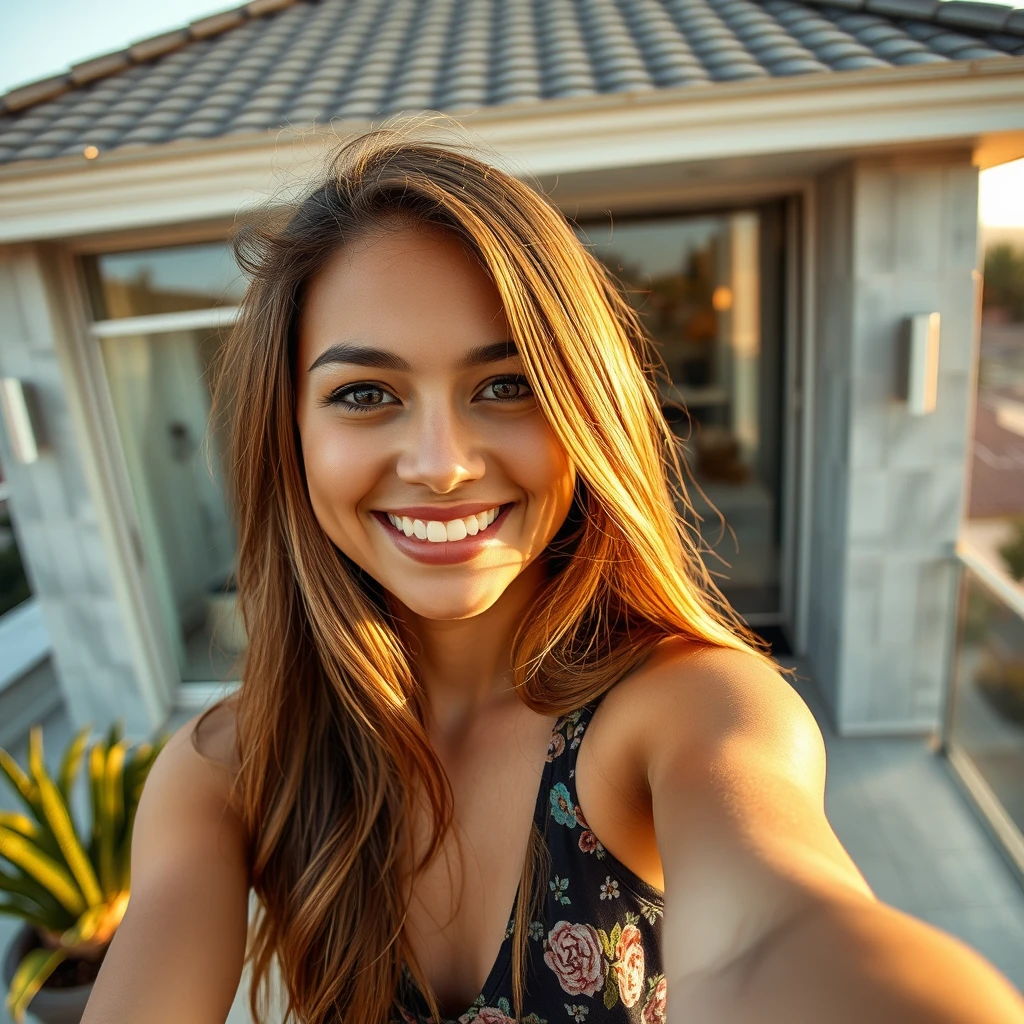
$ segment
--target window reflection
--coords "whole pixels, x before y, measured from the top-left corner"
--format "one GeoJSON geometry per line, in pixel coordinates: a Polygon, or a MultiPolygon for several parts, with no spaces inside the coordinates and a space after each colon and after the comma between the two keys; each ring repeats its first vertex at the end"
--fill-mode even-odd
{"type": "Polygon", "coordinates": [[[94,318],[100,320],[168,313],[237,305],[245,292],[246,280],[240,273],[226,242],[212,243],[100,255],[87,259],[84,266],[94,318]]]}
{"type": "Polygon", "coordinates": [[[167,635],[171,641],[183,681],[221,681],[245,642],[230,585],[236,544],[219,472],[221,444],[208,429],[211,400],[209,384],[211,363],[223,338],[221,333],[203,329],[102,339],[103,357],[129,478],[133,489],[144,550],[167,635]]]}
{"type": "Polygon", "coordinates": [[[780,409],[781,361],[778,294],[781,282],[779,213],[774,210],[742,211],[722,215],[586,222],[578,228],[582,240],[618,279],[657,346],[672,381],[662,389],[665,413],[681,438],[697,487],[689,487],[690,498],[703,522],[702,534],[724,562],[712,556],[708,563],[728,597],[743,614],[773,614],[779,611],[780,465],[780,409]],[[724,532],[712,505],[726,517],[724,532]]]}

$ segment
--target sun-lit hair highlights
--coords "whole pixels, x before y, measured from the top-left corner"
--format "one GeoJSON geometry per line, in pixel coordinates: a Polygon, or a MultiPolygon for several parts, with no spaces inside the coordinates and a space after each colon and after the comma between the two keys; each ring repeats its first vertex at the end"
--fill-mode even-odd
{"type": "MultiPolygon", "coordinates": [[[[261,904],[246,952],[252,963],[250,1005],[254,1020],[266,1020],[271,960],[276,956],[293,1019],[304,1024],[383,1024],[393,1017],[392,1002],[406,964],[437,1015],[437,1002],[413,956],[403,928],[412,880],[437,853],[452,821],[452,791],[424,730],[423,693],[380,586],[336,549],[318,524],[307,493],[296,429],[294,363],[298,316],[307,283],[339,249],[389,219],[434,225],[457,236],[493,279],[539,405],[578,475],[573,508],[548,551],[549,575],[512,643],[514,681],[526,705],[543,715],[564,714],[597,697],[648,656],[660,641],[675,636],[764,655],[720,594],[700,557],[698,538],[679,511],[687,509],[678,442],[662,415],[657,388],[658,361],[632,308],[556,207],[536,190],[457,147],[414,140],[401,130],[387,127],[342,146],[325,178],[293,208],[269,212],[235,234],[235,257],[252,280],[219,363],[213,422],[227,436],[226,473],[238,527],[238,597],[249,639],[235,696],[239,758],[235,797],[250,838],[251,881],[261,904]],[[433,823],[427,842],[410,835],[414,809],[433,823]]],[[[528,926],[542,899],[545,849],[535,828],[523,871],[513,929],[513,1003],[521,1016],[528,926]]]]}

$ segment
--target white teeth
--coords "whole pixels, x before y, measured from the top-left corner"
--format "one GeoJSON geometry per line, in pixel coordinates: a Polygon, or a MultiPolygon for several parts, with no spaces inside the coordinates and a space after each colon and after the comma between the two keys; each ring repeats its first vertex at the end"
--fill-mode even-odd
{"type": "Polygon", "coordinates": [[[445,522],[433,520],[424,522],[418,519],[414,520],[407,516],[398,516],[387,512],[388,519],[394,527],[408,536],[414,536],[418,539],[434,543],[462,541],[466,536],[474,536],[488,527],[496,518],[500,511],[500,505],[486,511],[461,519],[456,519],[445,522]]]}

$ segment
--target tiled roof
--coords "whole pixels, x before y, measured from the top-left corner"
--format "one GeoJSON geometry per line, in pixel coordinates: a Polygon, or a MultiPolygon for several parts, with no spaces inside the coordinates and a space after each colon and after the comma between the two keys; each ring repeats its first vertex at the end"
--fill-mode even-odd
{"type": "Polygon", "coordinates": [[[81,154],[89,146],[99,151],[302,126],[335,118],[366,119],[403,111],[465,109],[625,91],[680,87],[705,88],[717,82],[1024,55],[1024,9],[956,0],[461,0],[258,0],[72,68],[68,73],[13,91],[0,99],[0,163],[81,154]]]}

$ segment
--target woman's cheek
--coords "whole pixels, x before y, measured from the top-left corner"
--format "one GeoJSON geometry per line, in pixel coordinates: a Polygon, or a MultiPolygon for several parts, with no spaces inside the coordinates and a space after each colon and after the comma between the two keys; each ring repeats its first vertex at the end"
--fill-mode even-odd
{"type": "Polygon", "coordinates": [[[355,436],[348,432],[318,428],[303,435],[303,452],[308,486],[315,513],[326,528],[325,518],[333,523],[343,523],[347,518],[356,516],[359,503],[368,495],[379,476],[380,444],[373,444],[370,438],[355,436]]]}

